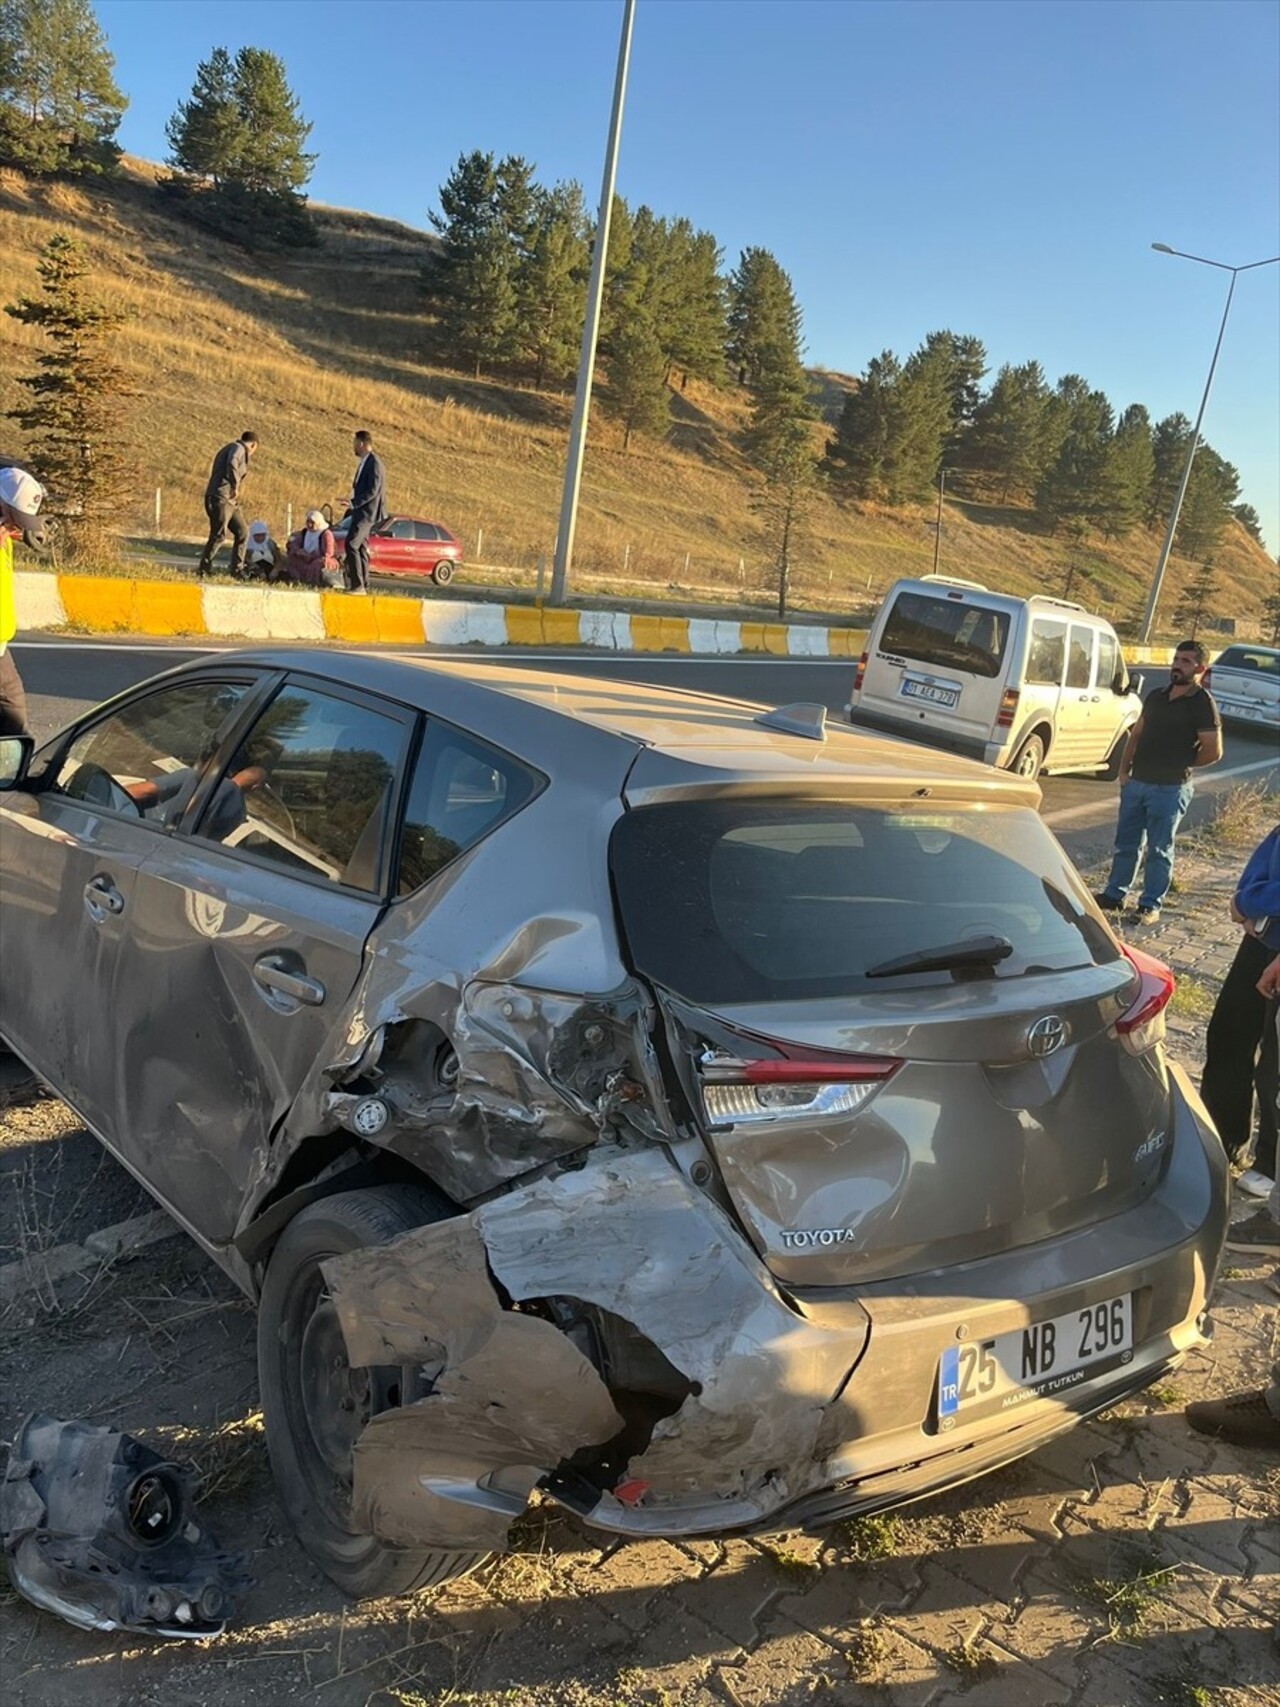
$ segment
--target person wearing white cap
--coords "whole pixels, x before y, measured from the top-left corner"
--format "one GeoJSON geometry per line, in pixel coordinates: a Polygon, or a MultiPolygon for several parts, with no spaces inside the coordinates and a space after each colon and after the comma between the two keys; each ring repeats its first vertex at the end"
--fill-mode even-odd
{"type": "Polygon", "coordinates": [[[273,573],[282,556],[281,549],[271,536],[266,521],[257,520],[250,525],[246,543],[244,566],[245,572],[251,578],[259,577],[268,580],[273,579],[273,573]]]}
{"type": "Polygon", "coordinates": [[[46,494],[39,482],[24,468],[15,464],[0,465],[0,737],[28,734],[25,692],[8,644],[16,631],[16,613],[14,591],[13,540],[21,536],[33,549],[42,550],[47,542],[47,534],[37,514],[46,494]]]}

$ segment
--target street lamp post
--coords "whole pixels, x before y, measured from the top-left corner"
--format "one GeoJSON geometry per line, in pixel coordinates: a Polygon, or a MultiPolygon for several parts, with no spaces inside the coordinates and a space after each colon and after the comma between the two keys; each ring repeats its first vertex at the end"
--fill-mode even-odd
{"type": "Polygon", "coordinates": [[[635,0],[625,0],[609,131],[587,300],[560,515],[555,548],[550,597],[552,605],[563,605],[572,560],[582,465],[589,412],[612,209],[617,159],[631,40],[635,0]]]}
{"type": "Polygon", "coordinates": [[[939,566],[943,503],[946,477],[957,469],[942,467],[939,471],[939,478],[935,525],[935,540],[933,557],[932,574],[937,575],[939,566]]]}
{"type": "Polygon", "coordinates": [[[1279,256],[1236,267],[1176,250],[1162,243],[1154,243],[1151,248],[1163,254],[1184,258],[1230,272],[1231,278],[1220,326],[1195,423],[1191,433],[1186,460],[1171,510],[1163,542],[1149,591],[1138,642],[1145,644],[1150,640],[1160,599],[1162,585],[1194,459],[1199,443],[1199,436],[1229,315],[1237,276],[1242,272],[1280,262],[1279,256]]]}

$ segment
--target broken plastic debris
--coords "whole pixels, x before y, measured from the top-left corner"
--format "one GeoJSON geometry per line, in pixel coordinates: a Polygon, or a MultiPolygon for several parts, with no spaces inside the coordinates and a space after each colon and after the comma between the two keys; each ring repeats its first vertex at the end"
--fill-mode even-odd
{"type": "Polygon", "coordinates": [[[0,1490],[0,1539],[14,1587],[29,1601],[82,1629],[121,1630],[172,1637],[207,1638],[220,1634],[234,1615],[237,1597],[253,1585],[242,1554],[223,1553],[193,1511],[197,1480],[192,1471],[166,1461],[136,1439],[116,1429],[33,1414],[20,1427],[0,1490]]]}

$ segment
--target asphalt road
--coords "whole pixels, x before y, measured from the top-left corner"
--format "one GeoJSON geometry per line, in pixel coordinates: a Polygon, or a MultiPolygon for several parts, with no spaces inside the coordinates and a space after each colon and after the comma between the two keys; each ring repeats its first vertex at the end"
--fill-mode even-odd
{"type": "MultiPolygon", "coordinates": [[[[478,648],[431,651],[441,657],[495,656],[536,667],[670,685],[778,705],[798,701],[819,702],[836,714],[847,700],[852,666],[849,661],[750,657],[726,658],[529,651],[506,647],[488,653],[478,648]]],[[[46,737],[93,705],[161,671],[216,650],[236,650],[236,646],[195,648],[167,644],[43,637],[14,645],[14,654],[27,689],[33,728],[38,737],[46,737]]],[[[1045,777],[1043,814],[1078,864],[1085,865],[1107,852],[1114,823],[1116,787],[1096,777],[1045,777]]],[[[1280,791],[1280,752],[1262,732],[1228,730],[1223,764],[1197,778],[1197,795],[1188,818],[1191,827],[1213,812],[1215,800],[1238,783],[1261,781],[1272,792],[1280,791]]]]}

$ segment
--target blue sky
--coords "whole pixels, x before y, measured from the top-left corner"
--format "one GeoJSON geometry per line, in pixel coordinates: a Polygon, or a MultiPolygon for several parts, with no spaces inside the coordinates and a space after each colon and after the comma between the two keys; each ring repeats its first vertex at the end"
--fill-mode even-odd
{"type": "MultiPolygon", "coordinates": [[[[628,200],[713,230],[731,264],[747,244],[771,249],[791,275],[804,313],[808,361],[855,374],[885,346],[904,354],[940,326],[982,337],[992,364],[1038,358],[1051,378],[1079,371],[1119,408],[1140,400],[1156,419],[1176,409],[1195,417],[1226,292],[1226,274],[1151,252],[1152,240],[1235,265],[1280,254],[1280,9],[1270,0],[638,0],[618,186],[628,200]]],[[[165,121],[212,46],[262,45],[280,54],[314,133],[314,198],[423,224],[458,153],[474,147],[531,158],[543,182],[576,177],[596,202],[622,6],[610,0],[97,0],[129,106],[119,137],[128,151],[162,159],[165,121]]],[[[1280,265],[1241,277],[1204,427],[1207,439],[1237,467],[1273,553],[1280,547],[1280,265]]]]}

